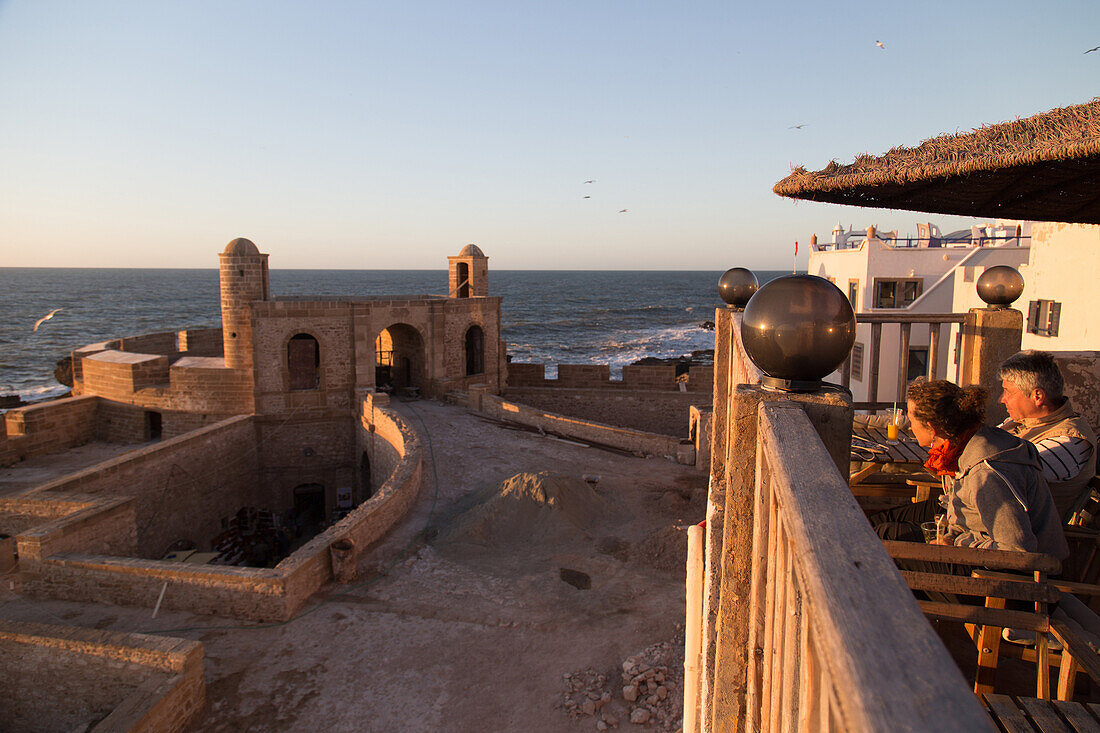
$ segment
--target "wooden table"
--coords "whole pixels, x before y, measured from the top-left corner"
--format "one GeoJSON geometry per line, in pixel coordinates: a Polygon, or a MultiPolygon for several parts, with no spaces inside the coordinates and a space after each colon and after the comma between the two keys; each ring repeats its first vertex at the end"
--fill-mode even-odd
{"type": "Polygon", "coordinates": [[[928,458],[928,451],[919,445],[913,437],[903,430],[899,432],[899,439],[892,442],[888,440],[886,428],[856,422],[853,426],[853,442],[852,460],[861,462],[862,466],[850,475],[849,485],[856,485],[886,465],[898,465],[911,472],[919,472],[928,458]],[[859,450],[862,445],[871,445],[871,450],[859,450]]]}

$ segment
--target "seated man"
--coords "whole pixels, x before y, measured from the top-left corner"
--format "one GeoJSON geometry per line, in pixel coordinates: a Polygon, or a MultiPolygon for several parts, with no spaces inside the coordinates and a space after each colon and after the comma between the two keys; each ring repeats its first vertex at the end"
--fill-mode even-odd
{"type": "Polygon", "coordinates": [[[1029,350],[1017,353],[1002,363],[998,375],[1002,382],[1001,403],[1006,406],[1009,417],[1000,427],[1018,437],[1034,444],[1038,450],[1044,476],[1049,484],[1058,514],[1064,523],[1078,509],[1088,490],[1086,485],[1096,472],[1096,435],[1084,418],[1074,411],[1068,398],[1063,395],[1063,378],[1051,354],[1046,352],[1029,350]]]}

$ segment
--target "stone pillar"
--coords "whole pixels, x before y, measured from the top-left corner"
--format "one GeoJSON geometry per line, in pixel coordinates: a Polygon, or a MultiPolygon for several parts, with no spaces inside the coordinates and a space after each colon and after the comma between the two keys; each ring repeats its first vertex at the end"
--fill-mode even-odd
{"type": "Polygon", "coordinates": [[[962,328],[963,337],[959,368],[959,386],[980,385],[989,391],[986,409],[986,424],[997,425],[1007,417],[1005,409],[999,402],[1001,388],[996,376],[1002,362],[1020,350],[1022,340],[1023,316],[1020,311],[1009,308],[977,308],[969,310],[962,328]]]}
{"type": "MultiPolygon", "coordinates": [[[[850,394],[832,390],[809,393],[791,393],[770,391],[757,385],[739,385],[733,387],[729,396],[729,425],[723,453],[727,481],[720,561],[717,619],[716,620],[710,709],[704,712],[704,729],[726,732],[742,730],[744,723],[744,705],[747,686],[747,643],[754,500],[756,479],[759,405],[764,402],[796,403],[805,411],[842,476],[848,475],[853,410],[850,394]]],[[[720,459],[712,456],[712,463],[720,459]]]]}

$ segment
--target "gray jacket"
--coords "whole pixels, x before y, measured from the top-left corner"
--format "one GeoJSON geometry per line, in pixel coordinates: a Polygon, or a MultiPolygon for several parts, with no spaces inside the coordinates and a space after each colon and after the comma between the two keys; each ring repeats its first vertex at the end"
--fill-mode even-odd
{"type": "Polygon", "coordinates": [[[956,546],[1046,553],[1063,560],[1068,554],[1068,548],[1049,488],[1041,473],[1041,467],[1035,446],[996,427],[982,427],[968,442],[959,459],[959,470],[954,477],[945,476],[943,502],[947,511],[948,535],[956,546]]]}

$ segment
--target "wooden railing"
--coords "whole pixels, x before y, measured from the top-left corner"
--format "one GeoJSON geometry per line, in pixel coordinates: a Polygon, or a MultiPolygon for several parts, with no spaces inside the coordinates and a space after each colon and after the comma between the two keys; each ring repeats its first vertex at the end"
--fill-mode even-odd
{"type": "MultiPolygon", "coordinates": [[[[992,730],[992,724],[939,639],[925,619],[911,593],[855,501],[806,414],[795,404],[762,403],[759,407],[755,500],[751,518],[753,528],[751,578],[748,590],[747,679],[743,729],[755,731],[903,731],[992,730]]],[[[717,715],[714,730],[732,730],[731,722],[717,715]]]]}
{"type": "MultiPolygon", "coordinates": [[[[856,313],[857,324],[871,324],[870,355],[864,357],[869,383],[867,400],[855,403],[855,409],[869,410],[890,408],[895,401],[903,401],[905,385],[908,381],[908,358],[913,324],[927,326],[929,332],[928,369],[925,374],[929,379],[946,378],[958,381],[957,369],[953,372],[946,364],[942,370],[938,357],[942,340],[943,326],[951,324],[965,324],[968,314],[892,313],[856,313]],[[899,328],[898,371],[898,391],[887,400],[879,401],[879,385],[883,324],[897,324],[899,328]]],[[[840,368],[842,386],[851,387],[851,357],[840,368]]]]}

